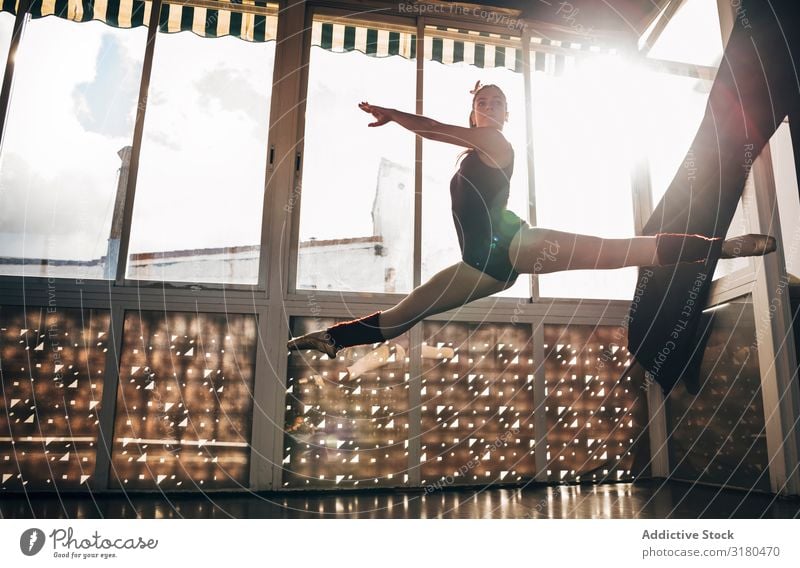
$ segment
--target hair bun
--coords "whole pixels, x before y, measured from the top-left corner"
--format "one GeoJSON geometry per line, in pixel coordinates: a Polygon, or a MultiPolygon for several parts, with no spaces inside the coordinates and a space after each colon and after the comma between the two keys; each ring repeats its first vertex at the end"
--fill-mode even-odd
{"type": "Polygon", "coordinates": [[[473,89],[470,92],[470,94],[475,95],[482,86],[480,80],[477,80],[475,85],[473,89]]]}

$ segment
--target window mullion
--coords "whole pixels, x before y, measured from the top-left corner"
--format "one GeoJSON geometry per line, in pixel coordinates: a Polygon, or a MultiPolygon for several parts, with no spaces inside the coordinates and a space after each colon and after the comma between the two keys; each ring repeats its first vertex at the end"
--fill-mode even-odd
{"type": "Polygon", "coordinates": [[[2,149],[7,118],[14,73],[17,52],[24,32],[27,20],[27,13],[30,6],[30,0],[20,0],[12,30],[12,36],[7,57],[6,65],[2,82],[2,87],[0,91],[0,149],[2,149]]]}
{"type": "MultiPolygon", "coordinates": [[[[525,97],[526,145],[526,156],[528,172],[528,212],[530,225],[536,226],[535,169],[533,119],[532,79],[530,59],[530,32],[525,28],[521,35],[525,97]]],[[[530,278],[530,296],[533,302],[539,300],[539,288],[538,275],[532,274],[530,278]]]]}
{"type": "MultiPolygon", "coordinates": [[[[140,155],[143,138],[145,114],[155,47],[162,1],[158,0],[153,0],[148,24],[147,39],[142,70],[142,76],[137,103],[137,107],[127,180],[125,186],[125,193],[121,235],[116,263],[116,274],[115,281],[117,286],[124,286],[134,202],[140,155]]],[[[112,262],[109,257],[108,262],[112,262]]]]}
{"type": "MultiPolygon", "coordinates": [[[[421,136],[417,135],[415,139],[414,223],[413,273],[412,287],[416,287],[421,284],[422,230],[422,186],[423,180],[422,171],[423,141],[421,136]]],[[[415,112],[420,115],[424,113],[424,103],[423,99],[424,87],[424,42],[425,18],[420,16],[417,20],[416,55],[416,105],[415,112]]]]}

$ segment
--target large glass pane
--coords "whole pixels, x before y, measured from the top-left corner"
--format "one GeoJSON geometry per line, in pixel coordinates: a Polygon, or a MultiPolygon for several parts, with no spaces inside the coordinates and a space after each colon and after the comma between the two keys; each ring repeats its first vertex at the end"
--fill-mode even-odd
{"type": "MultiPolygon", "coordinates": [[[[478,79],[484,84],[497,84],[507,96],[509,119],[502,132],[515,149],[514,172],[510,181],[508,208],[524,220],[529,220],[529,214],[525,98],[523,74],[504,67],[480,68],[466,62],[444,64],[437,61],[426,61],[424,88],[424,115],[441,122],[468,127],[473,96],[470,92],[478,79]]],[[[423,144],[423,179],[422,276],[423,282],[440,270],[462,260],[456,231],[452,219],[449,187],[451,179],[458,168],[457,158],[465,148],[445,143],[425,140],[423,144]]],[[[523,274],[511,288],[496,295],[503,296],[530,297],[530,277],[523,274]]],[[[484,53],[491,48],[498,51],[502,48],[487,44],[484,48],[484,53]]],[[[503,48],[503,52],[514,53],[512,49],[503,48]]]]}
{"type": "MultiPolygon", "coordinates": [[[[631,87],[631,69],[618,57],[597,55],[579,58],[559,76],[544,70],[534,70],[532,75],[536,205],[536,224],[541,227],[608,238],[630,237],[634,235],[631,175],[634,153],[633,122],[638,118],[630,111],[635,93],[631,87]]],[[[629,299],[633,296],[636,268],[618,270],[570,271],[539,276],[540,293],[543,297],[614,299],[629,299]]]]}
{"type": "Polygon", "coordinates": [[[113,278],[116,266],[113,259],[118,247],[120,216],[114,215],[124,188],[124,160],[131,143],[146,35],[145,28],[120,30],[98,22],[76,23],[55,17],[30,20],[17,55],[14,86],[0,161],[0,273],[14,275],[93,278],[113,278]]]}
{"type": "Polygon", "coordinates": [[[109,339],[110,312],[106,310],[84,310],[59,307],[55,301],[47,307],[26,307],[0,306],[0,379],[3,397],[0,401],[0,492],[8,490],[27,491],[38,489],[56,490],[92,486],[94,481],[98,437],[100,433],[99,418],[103,390],[109,339]]]}
{"type": "Polygon", "coordinates": [[[626,339],[624,327],[567,325],[546,325],[544,329],[547,435],[547,478],[553,481],[618,481],[637,477],[650,462],[649,439],[646,427],[648,417],[646,388],[635,384],[631,377],[623,373],[630,365],[630,354],[624,346],[626,339]]]}
{"type": "MultiPolygon", "coordinates": [[[[674,180],[686,183],[695,168],[691,146],[704,115],[712,81],[694,78],[651,69],[638,71],[637,89],[640,94],[637,105],[633,109],[637,116],[636,135],[642,144],[641,150],[648,163],[652,204],[655,209],[674,180]]],[[[748,259],[726,259],[719,262],[713,278],[718,279],[748,266],[748,259]]],[[[741,201],[737,207],[728,232],[728,236],[735,236],[747,233],[743,208],[741,201]]],[[[744,191],[752,191],[752,177],[748,177],[744,191]]]]}
{"type": "Polygon", "coordinates": [[[148,280],[234,284],[257,284],[267,153],[267,141],[275,42],[249,42],[232,36],[207,40],[187,31],[173,34],[158,33],[149,91],[127,266],[127,277],[148,280]]]}
{"type": "MultiPolygon", "coordinates": [[[[340,54],[314,44],[311,48],[306,107],[297,275],[297,289],[310,289],[373,292],[408,292],[412,289],[413,265],[414,134],[393,123],[375,129],[366,126],[375,119],[358,108],[361,101],[414,113],[416,76],[415,61],[399,55],[375,57],[356,50],[340,54]]],[[[326,34],[330,31],[333,43],[353,41],[357,47],[366,38],[367,52],[391,40],[384,30],[332,26],[324,29],[322,43],[327,45],[326,34]]],[[[407,41],[408,36],[400,34],[398,41],[407,41]]]]}
{"type": "Polygon", "coordinates": [[[788,121],[784,121],[770,140],[770,144],[778,205],[783,252],[786,264],[786,271],[795,281],[800,275],[800,204],[797,175],[792,139],[788,121]]]}
{"type": "Polygon", "coordinates": [[[747,296],[716,307],[712,312],[711,330],[699,373],[700,392],[696,395],[689,394],[682,385],[672,390],[668,399],[667,428],[672,433],[669,438],[670,463],[673,469],[671,476],[693,482],[708,483],[751,490],[769,491],[770,487],[764,413],[756,332],[756,321],[751,298],[747,296]]]}
{"type": "Polygon", "coordinates": [[[717,1],[712,0],[684,0],[649,52],[647,57],[707,66],[718,67],[722,57],[723,49],[717,1]]]}
{"type": "Polygon", "coordinates": [[[110,482],[111,486],[126,488],[199,490],[222,488],[248,489],[255,369],[257,317],[247,314],[128,312],[125,317],[114,433],[114,441],[110,482]]]}
{"type": "Polygon", "coordinates": [[[534,451],[536,438],[534,428],[534,371],[532,330],[530,325],[477,324],[446,322],[424,322],[425,341],[422,346],[423,366],[421,397],[421,481],[427,493],[458,484],[482,484],[516,482],[533,479],[536,473],[534,451]]]}
{"type": "MultiPolygon", "coordinates": [[[[745,216],[744,203],[748,198],[747,193],[750,193],[750,203],[753,203],[752,198],[754,188],[752,175],[749,175],[746,180],[743,198],[739,201],[727,233],[726,238],[747,234],[751,233],[745,216]]],[[[744,258],[720,259],[713,275],[712,280],[717,280],[723,277],[748,268],[752,265],[753,259],[745,257],[744,258]]]]}
{"type": "Polygon", "coordinates": [[[687,155],[704,115],[711,85],[710,81],[658,71],[648,70],[640,73],[637,87],[642,101],[647,101],[636,107],[639,135],[643,145],[642,149],[649,165],[652,204],[655,208],[676,175],[690,170],[693,166],[687,155]]]}
{"type": "MultiPolygon", "coordinates": [[[[283,487],[357,488],[405,485],[408,481],[409,382],[408,334],[404,334],[388,342],[354,347],[341,351],[333,361],[313,350],[291,353],[288,360],[283,461],[283,487]]],[[[335,320],[320,320],[316,318],[294,318],[292,322],[293,336],[333,324],[335,320]]]]}

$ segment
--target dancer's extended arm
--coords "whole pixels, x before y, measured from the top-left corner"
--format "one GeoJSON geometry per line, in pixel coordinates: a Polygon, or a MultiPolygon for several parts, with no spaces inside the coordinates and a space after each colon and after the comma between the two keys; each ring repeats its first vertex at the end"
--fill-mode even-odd
{"type": "Polygon", "coordinates": [[[396,109],[380,107],[363,102],[358,106],[366,112],[373,114],[377,120],[367,126],[373,127],[382,125],[392,121],[409,130],[425,138],[448,143],[464,147],[474,148],[488,155],[495,155],[509,144],[498,129],[487,127],[480,127],[468,128],[442,123],[424,116],[403,112],[396,109]]]}

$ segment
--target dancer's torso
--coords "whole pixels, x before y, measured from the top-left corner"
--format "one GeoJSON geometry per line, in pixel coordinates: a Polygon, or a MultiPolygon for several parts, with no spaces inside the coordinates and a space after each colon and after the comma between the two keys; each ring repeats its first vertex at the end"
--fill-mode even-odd
{"type": "Polygon", "coordinates": [[[520,219],[506,209],[509,195],[509,186],[514,164],[512,149],[512,161],[506,168],[494,168],[484,163],[475,151],[470,152],[461,162],[460,167],[451,180],[450,186],[452,214],[462,254],[466,251],[488,247],[497,235],[513,235],[519,228],[520,219]]]}

